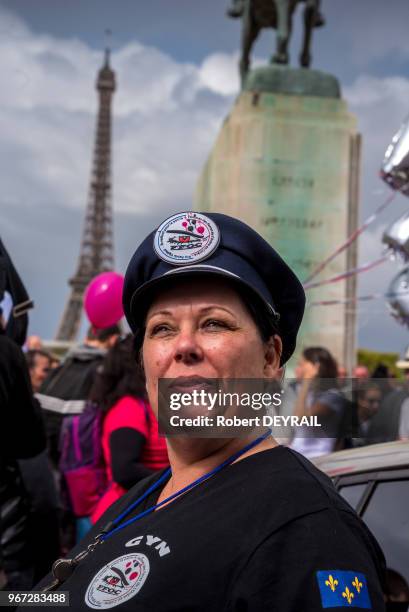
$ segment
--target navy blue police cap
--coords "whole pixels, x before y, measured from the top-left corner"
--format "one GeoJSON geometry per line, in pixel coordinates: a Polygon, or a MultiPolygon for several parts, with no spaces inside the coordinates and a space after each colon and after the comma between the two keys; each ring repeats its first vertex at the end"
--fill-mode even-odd
{"type": "Polygon", "coordinates": [[[221,276],[235,282],[247,295],[251,295],[252,304],[273,322],[283,342],[282,365],[289,359],[295,349],[297,333],[302,320],[305,306],[305,294],[299,279],[274,249],[253,229],[238,219],[219,213],[181,212],[168,218],[141,243],[131,259],[125,275],[123,298],[124,311],[131,330],[135,333],[142,328],[151,296],[161,283],[180,276],[203,274],[221,276]]]}

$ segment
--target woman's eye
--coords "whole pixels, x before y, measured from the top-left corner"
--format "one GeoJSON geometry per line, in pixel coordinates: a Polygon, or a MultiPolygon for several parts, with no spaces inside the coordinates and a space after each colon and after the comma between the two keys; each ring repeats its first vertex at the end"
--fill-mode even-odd
{"type": "Polygon", "coordinates": [[[213,319],[209,319],[204,322],[204,326],[208,328],[229,328],[230,326],[224,321],[213,319]]]}
{"type": "Polygon", "coordinates": [[[171,331],[171,327],[169,325],[165,324],[158,324],[151,329],[150,334],[152,336],[162,334],[162,335],[170,331],[171,331]]]}

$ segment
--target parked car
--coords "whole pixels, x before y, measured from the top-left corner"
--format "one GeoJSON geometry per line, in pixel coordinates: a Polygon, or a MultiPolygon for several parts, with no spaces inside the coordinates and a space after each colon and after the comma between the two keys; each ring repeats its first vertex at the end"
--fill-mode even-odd
{"type": "Polygon", "coordinates": [[[392,605],[391,610],[409,610],[409,442],[396,441],[337,452],[314,459],[314,464],[331,477],[338,491],[358,513],[374,534],[384,552],[388,569],[386,598],[392,605]]]}

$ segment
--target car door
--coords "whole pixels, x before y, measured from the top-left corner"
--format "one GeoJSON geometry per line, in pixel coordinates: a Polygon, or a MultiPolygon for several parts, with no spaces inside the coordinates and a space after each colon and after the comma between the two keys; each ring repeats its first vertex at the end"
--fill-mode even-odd
{"type": "Polygon", "coordinates": [[[394,610],[407,610],[409,605],[409,469],[399,470],[387,470],[342,477],[338,478],[335,484],[339,492],[357,512],[362,518],[375,536],[385,555],[387,567],[387,599],[394,610]]]}

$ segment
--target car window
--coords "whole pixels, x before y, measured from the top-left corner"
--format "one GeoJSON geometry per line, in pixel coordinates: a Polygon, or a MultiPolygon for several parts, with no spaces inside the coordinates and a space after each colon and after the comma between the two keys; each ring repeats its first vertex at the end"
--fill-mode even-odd
{"type": "Polygon", "coordinates": [[[385,555],[387,567],[390,571],[391,581],[401,591],[405,590],[405,580],[406,582],[406,593],[409,593],[408,587],[409,579],[409,481],[405,480],[381,482],[376,486],[375,490],[363,515],[363,519],[378,541],[385,555]]]}
{"type": "Polygon", "coordinates": [[[339,490],[339,492],[350,505],[355,509],[356,509],[361,498],[367,486],[367,483],[363,483],[359,484],[345,486],[342,486],[339,490]]]}

